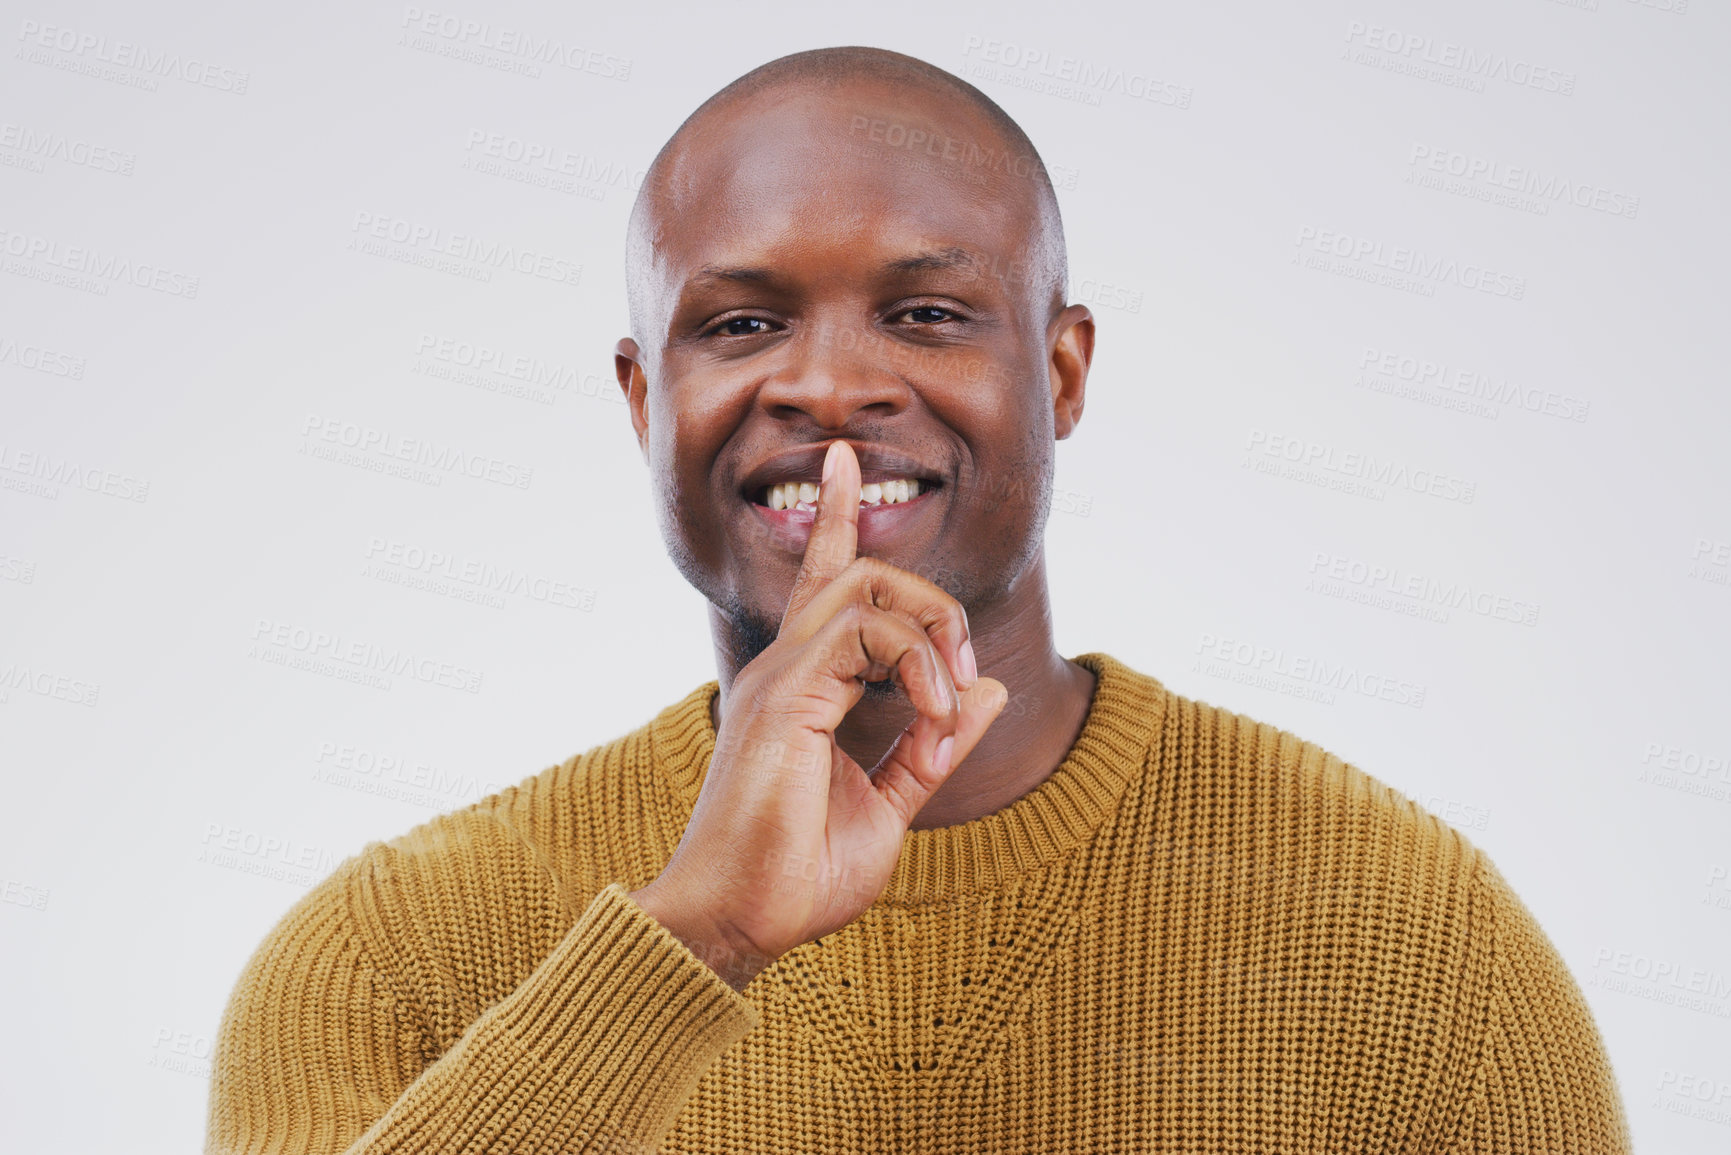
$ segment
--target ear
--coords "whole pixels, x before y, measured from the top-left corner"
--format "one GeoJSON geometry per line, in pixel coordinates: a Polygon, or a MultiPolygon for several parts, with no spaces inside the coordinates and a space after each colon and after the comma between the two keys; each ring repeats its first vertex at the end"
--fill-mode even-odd
{"type": "Polygon", "coordinates": [[[1090,310],[1083,305],[1070,305],[1059,313],[1048,330],[1049,373],[1054,413],[1055,439],[1062,440],[1069,436],[1080,419],[1084,404],[1086,381],[1094,350],[1095,326],[1090,310]]]}
{"type": "Polygon", "coordinates": [[[642,361],[640,348],[634,340],[628,337],[620,340],[616,345],[615,362],[616,377],[624,394],[630,417],[644,460],[648,461],[647,375],[642,361]]]}

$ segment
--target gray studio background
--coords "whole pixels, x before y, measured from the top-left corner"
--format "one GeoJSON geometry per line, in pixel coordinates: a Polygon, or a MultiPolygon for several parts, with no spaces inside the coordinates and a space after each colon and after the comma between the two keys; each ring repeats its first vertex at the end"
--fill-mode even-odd
{"type": "Polygon", "coordinates": [[[0,1145],[15,1152],[183,1152],[200,1146],[214,1027],[243,961],[290,904],[349,854],[631,729],[714,673],[702,605],[664,556],[610,357],[624,332],[622,230],[641,171],[680,119],[726,80],[786,51],[847,42],[898,48],[963,74],[1019,118],[1058,178],[1076,299],[1095,308],[1100,340],[1083,423],[1060,452],[1048,547],[1061,649],[1110,651],[1173,689],[1298,732],[1421,801],[1489,851],[1568,960],[1604,1031],[1641,1150],[1707,1153],[1731,1148],[1731,487],[1725,371],[1727,10],[1706,0],[876,5],[817,12],[771,3],[457,3],[5,4],[0,36],[0,951],[9,1023],[0,1057],[0,1145]],[[382,675],[355,654],[414,659],[412,673],[382,675]],[[403,463],[425,448],[462,467],[403,463]]]}

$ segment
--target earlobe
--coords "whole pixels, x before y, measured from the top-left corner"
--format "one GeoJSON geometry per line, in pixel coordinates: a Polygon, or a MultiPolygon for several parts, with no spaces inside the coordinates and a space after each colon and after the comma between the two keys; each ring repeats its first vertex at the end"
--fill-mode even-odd
{"type": "Polygon", "coordinates": [[[616,377],[624,395],[631,422],[646,464],[648,459],[647,377],[641,361],[641,351],[636,342],[627,336],[616,344],[615,359],[616,377]]]}
{"type": "Polygon", "coordinates": [[[1084,407],[1086,380],[1094,349],[1095,327],[1091,313],[1084,305],[1070,305],[1054,320],[1049,365],[1049,375],[1054,413],[1054,435],[1057,440],[1067,439],[1079,421],[1084,407]]]}

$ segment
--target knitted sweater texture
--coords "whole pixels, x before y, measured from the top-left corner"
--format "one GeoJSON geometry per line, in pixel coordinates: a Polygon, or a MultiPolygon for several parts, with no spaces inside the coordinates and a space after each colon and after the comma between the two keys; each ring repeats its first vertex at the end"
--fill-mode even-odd
{"type": "Polygon", "coordinates": [[[1104,653],[1076,657],[1099,678],[1080,737],[1042,785],[1003,810],[960,826],[910,832],[887,891],[850,926],[786,954],[737,994],[627,896],[661,872],[687,823],[714,748],[711,680],[633,732],[348,860],[289,911],[248,962],[225,1011],[215,1057],[206,1150],[213,1154],[340,1155],[596,1152],[1248,1152],[1616,1155],[1629,1149],[1623,1106],[1588,1006],[1549,941],[1485,855],[1449,826],[1348,763],[1283,731],[1171,691],[1104,653]]]}

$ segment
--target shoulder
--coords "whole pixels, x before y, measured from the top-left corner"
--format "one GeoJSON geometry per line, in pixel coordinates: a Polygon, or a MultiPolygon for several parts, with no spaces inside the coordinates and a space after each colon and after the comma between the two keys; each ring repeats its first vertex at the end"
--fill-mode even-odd
{"type": "Polygon", "coordinates": [[[1152,817],[1159,907],[1187,912],[1178,933],[1191,951],[1211,960],[1210,978],[1245,967],[1246,999],[1263,1008],[1270,1028],[1305,1043],[1318,1067],[1353,1086],[1437,1099],[1430,1109],[1451,1118],[1478,1050],[1490,1004],[1495,915],[1483,898],[1482,853],[1443,820],[1321,745],[1248,715],[1174,694],[1149,779],[1161,798],[1152,817]]]}
{"type": "Polygon", "coordinates": [[[1154,815],[1155,829],[1166,830],[1167,882],[1208,925],[1204,935],[1256,951],[1273,1005],[1366,1070],[1377,1069],[1380,1086],[1408,1082],[1432,1096],[1426,1117],[1442,1149],[1465,1152],[1517,1150],[1521,1135],[1545,1136],[1544,1150],[1622,1152],[1629,1143],[1618,1090],[1588,1004],[1555,947],[1488,855],[1454,826],[1378,778],[1312,741],[1243,713],[1173,694],[1151,762],[1166,813],[1154,815]]]}
{"type": "Polygon", "coordinates": [[[1415,999],[1443,1003],[1464,974],[1481,973],[1489,962],[1491,912],[1484,900],[1483,854],[1464,834],[1410,798],[1322,745],[1247,714],[1164,690],[1163,719],[1153,735],[1134,820],[1152,854],[1153,885],[1171,891],[1172,901],[1205,912],[1223,933],[1256,937],[1293,966],[1325,968],[1334,985],[1394,986],[1415,999]]]}
{"type": "Polygon", "coordinates": [[[1391,885],[1417,881],[1414,875],[1446,876],[1467,889],[1473,886],[1484,856],[1463,832],[1383,780],[1315,742],[1250,715],[1172,693],[1168,710],[1166,770],[1232,805],[1221,821],[1282,834],[1284,852],[1323,872],[1373,871],[1391,885]]]}
{"type": "Polygon", "coordinates": [[[1148,769],[1163,771],[1167,778],[1188,779],[1213,791],[1225,790],[1245,801],[1258,797],[1313,809],[1344,807],[1372,812],[1399,825],[1447,825],[1389,785],[1316,743],[1248,714],[1170,690],[1162,681],[1104,653],[1092,652],[1074,659],[1100,675],[1100,691],[1109,691],[1110,706],[1139,715],[1139,733],[1148,736],[1148,769]]]}

